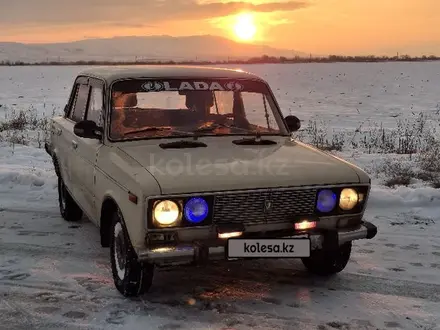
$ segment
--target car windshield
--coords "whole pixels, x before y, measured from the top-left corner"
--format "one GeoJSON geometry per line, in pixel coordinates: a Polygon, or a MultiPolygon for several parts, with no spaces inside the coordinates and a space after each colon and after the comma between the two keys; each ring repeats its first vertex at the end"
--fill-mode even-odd
{"type": "Polygon", "coordinates": [[[203,135],[254,135],[258,132],[262,135],[284,135],[288,134],[280,114],[266,84],[252,80],[235,80],[227,79],[205,80],[143,80],[136,79],[119,81],[113,84],[112,89],[110,136],[111,140],[127,140],[164,137],[203,135]]]}

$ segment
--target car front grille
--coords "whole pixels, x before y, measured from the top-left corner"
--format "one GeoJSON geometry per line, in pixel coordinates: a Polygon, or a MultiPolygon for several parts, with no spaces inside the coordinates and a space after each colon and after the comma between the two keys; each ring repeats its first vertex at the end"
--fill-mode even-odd
{"type": "Polygon", "coordinates": [[[228,223],[233,224],[241,223],[246,224],[252,224],[282,222],[288,221],[297,216],[306,216],[313,215],[315,209],[316,189],[281,189],[277,190],[268,190],[221,194],[215,196],[214,202],[213,223],[222,224],[228,223]]]}

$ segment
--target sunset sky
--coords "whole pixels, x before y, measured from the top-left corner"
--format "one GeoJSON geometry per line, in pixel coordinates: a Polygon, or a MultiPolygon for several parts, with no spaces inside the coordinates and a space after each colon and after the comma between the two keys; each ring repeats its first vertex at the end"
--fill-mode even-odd
{"type": "Polygon", "coordinates": [[[208,34],[216,35],[239,40],[235,27],[237,15],[244,12],[250,13],[255,30],[252,39],[246,42],[260,43],[279,48],[291,49],[318,54],[395,54],[396,52],[413,55],[434,54],[440,55],[440,0],[318,0],[288,1],[252,0],[236,2],[205,0],[77,0],[73,1],[57,0],[0,0],[0,41],[31,42],[55,42],[70,41],[88,38],[134,35],[170,35],[174,36],[208,34]]]}

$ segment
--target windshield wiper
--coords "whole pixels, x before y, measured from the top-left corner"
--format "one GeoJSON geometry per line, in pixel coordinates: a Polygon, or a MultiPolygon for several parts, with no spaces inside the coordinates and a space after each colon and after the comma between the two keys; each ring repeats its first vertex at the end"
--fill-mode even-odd
{"type": "Polygon", "coordinates": [[[170,127],[160,127],[152,126],[150,127],[146,127],[125,132],[124,135],[126,135],[138,133],[153,131],[167,131],[173,129],[170,127]]]}
{"type": "Polygon", "coordinates": [[[253,130],[242,128],[236,126],[216,123],[209,126],[203,127],[201,127],[191,132],[195,133],[195,134],[203,132],[211,132],[220,127],[223,127],[231,129],[238,129],[246,132],[250,132],[255,134],[255,137],[251,138],[245,138],[238,140],[231,141],[235,144],[238,145],[272,145],[277,144],[277,142],[272,140],[266,139],[261,139],[261,133],[257,131],[257,133],[253,130]]]}
{"type": "Polygon", "coordinates": [[[232,141],[234,144],[239,145],[273,145],[277,144],[277,142],[272,140],[266,139],[262,139],[261,137],[261,133],[259,132],[257,132],[254,138],[245,138],[237,140],[232,141]]]}
{"type": "Polygon", "coordinates": [[[172,131],[172,133],[176,133],[180,135],[185,135],[192,136],[195,134],[191,132],[186,132],[177,130],[171,127],[158,127],[152,126],[150,127],[146,127],[129,131],[124,133],[124,135],[128,135],[133,134],[145,132],[164,131],[172,131]]]}
{"type": "Polygon", "coordinates": [[[249,132],[253,132],[255,131],[243,128],[241,128],[233,125],[229,125],[216,123],[209,126],[201,127],[196,129],[191,132],[195,133],[206,132],[211,132],[218,128],[224,128],[235,129],[244,131],[249,132]]]}

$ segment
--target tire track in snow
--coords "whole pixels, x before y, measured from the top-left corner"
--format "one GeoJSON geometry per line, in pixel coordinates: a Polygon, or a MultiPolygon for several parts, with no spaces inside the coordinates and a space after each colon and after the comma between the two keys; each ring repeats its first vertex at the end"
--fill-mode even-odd
{"type": "Polygon", "coordinates": [[[17,255],[31,256],[34,258],[38,256],[45,256],[70,257],[83,260],[87,258],[90,258],[101,261],[103,260],[108,261],[108,249],[106,248],[94,249],[88,246],[85,247],[78,244],[65,246],[58,246],[52,247],[46,246],[42,246],[35,244],[11,243],[6,243],[0,242],[0,249],[3,251],[10,251],[17,255]]]}
{"type": "Polygon", "coordinates": [[[50,211],[47,210],[47,208],[28,208],[24,209],[5,207],[0,207],[0,214],[3,213],[24,214],[33,214],[38,216],[42,216],[59,217],[61,218],[58,209],[54,208],[50,211]]]}

